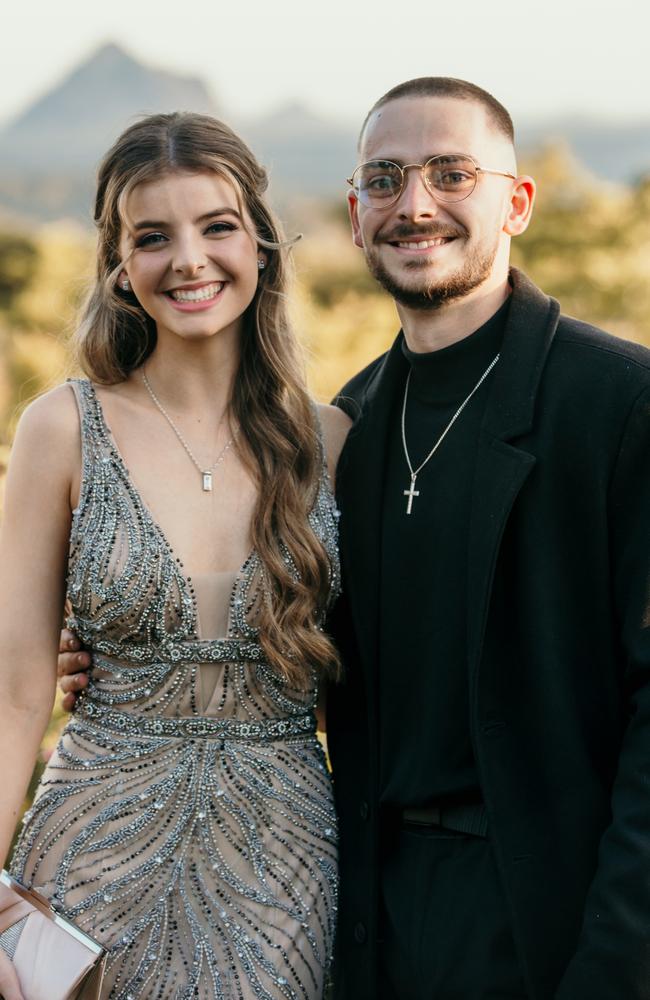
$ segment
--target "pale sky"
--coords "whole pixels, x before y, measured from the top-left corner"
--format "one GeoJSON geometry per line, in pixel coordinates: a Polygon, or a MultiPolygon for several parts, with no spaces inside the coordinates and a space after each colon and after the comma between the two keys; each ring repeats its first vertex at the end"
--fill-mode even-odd
{"type": "Polygon", "coordinates": [[[397,82],[419,75],[451,75],[471,80],[494,93],[519,120],[568,113],[650,119],[650,59],[648,55],[650,5],[644,0],[549,0],[533,3],[522,0],[471,0],[448,4],[435,0],[253,0],[193,0],[181,4],[154,0],[31,0],[10,0],[4,5],[0,38],[0,123],[17,114],[104,41],[116,41],[141,60],[178,72],[202,76],[218,100],[224,117],[258,115],[298,99],[325,115],[358,122],[373,101],[397,82]]]}

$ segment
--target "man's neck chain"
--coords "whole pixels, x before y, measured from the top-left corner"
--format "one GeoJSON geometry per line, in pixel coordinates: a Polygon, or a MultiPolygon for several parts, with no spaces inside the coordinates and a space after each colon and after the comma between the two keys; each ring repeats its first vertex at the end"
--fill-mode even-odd
{"type": "Polygon", "coordinates": [[[402,492],[408,498],[406,514],[410,516],[414,498],[420,496],[420,491],[415,489],[416,478],[435,453],[454,424],[473,396],[478,390],[499,360],[500,355],[497,354],[464,401],[460,405],[424,460],[416,469],[413,468],[407,447],[405,425],[406,411],[409,387],[412,369],[409,371],[406,382],[403,400],[401,420],[401,427],[402,441],[404,453],[409,470],[411,480],[409,489],[402,492]]]}

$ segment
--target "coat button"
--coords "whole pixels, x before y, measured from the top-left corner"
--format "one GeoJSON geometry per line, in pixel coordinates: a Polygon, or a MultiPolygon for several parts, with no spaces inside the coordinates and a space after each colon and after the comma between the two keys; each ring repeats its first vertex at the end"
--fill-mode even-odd
{"type": "Polygon", "coordinates": [[[368,802],[364,800],[360,803],[359,812],[360,816],[362,820],[367,821],[369,816],[369,807],[368,802]]]}
{"type": "Polygon", "coordinates": [[[360,922],[355,925],[354,931],[354,937],[355,941],[359,944],[365,943],[367,935],[366,928],[363,923],[360,922]]]}

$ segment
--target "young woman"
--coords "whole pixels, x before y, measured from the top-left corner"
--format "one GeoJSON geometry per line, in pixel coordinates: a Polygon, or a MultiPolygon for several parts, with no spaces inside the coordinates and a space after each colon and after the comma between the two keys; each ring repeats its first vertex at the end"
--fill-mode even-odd
{"type": "MultiPolygon", "coordinates": [[[[307,394],[286,314],[286,243],[264,199],[266,176],[242,141],[223,124],[202,115],[174,114],[151,116],[126,130],[100,167],[95,213],[99,236],[96,279],[76,339],[86,377],[55,389],[31,405],[21,419],[8,476],[0,556],[0,647],[7,653],[0,676],[3,725],[0,731],[0,853],[4,858],[52,704],[60,618],[66,594],[72,606],[71,626],[94,655],[91,678],[45,772],[11,861],[11,874],[39,890],[109,950],[104,995],[115,1000],[321,998],[331,952],[336,910],[336,826],[329,779],[313,724],[319,679],[337,670],[336,652],[320,626],[338,585],[335,507],[324,459],[333,471],[349,422],[331,407],[314,407],[307,394]]],[[[0,950],[0,994],[7,1000],[21,998],[10,963],[0,950]]]]}

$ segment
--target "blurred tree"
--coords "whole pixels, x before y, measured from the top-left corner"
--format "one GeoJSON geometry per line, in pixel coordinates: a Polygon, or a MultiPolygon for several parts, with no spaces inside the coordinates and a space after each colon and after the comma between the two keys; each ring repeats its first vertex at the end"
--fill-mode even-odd
{"type": "Polygon", "coordinates": [[[13,233],[0,233],[0,441],[10,440],[20,410],[26,402],[64,376],[66,367],[66,343],[81,296],[87,284],[93,258],[91,237],[78,227],[60,224],[45,226],[34,239],[13,233]]]}
{"type": "Polygon", "coordinates": [[[641,178],[631,189],[596,182],[575,162],[569,152],[560,145],[544,149],[524,170],[537,178],[539,195],[531,225],[524,235],[513,242],[513,262],[524,269],[546,292],[558,298],[564,311],[625,337],[650,344],[650,285],[648,281],[648,252],[650,248],[650,180],[641,178]]]}
{"type": "Polygon", "coordinates": [[[0,310],[7,313],[11,310],[14,302],[21,292],[32,283],[36,269],[38,257],[38,248],[35,242],[26,236],[13,232],[0,232],[0,310]]]}
{"type": "Polygon", "coordinates": [[[16,325],[28,331],[64,336],[69,334],[77,308],[90,279],[94,262],[93,242],[87,233],[79,227],[66,224],[50,224],[41,230],[36,246],[36,254],[29,281],[23,284],[15,298],[13,321],[16,325]]]}

